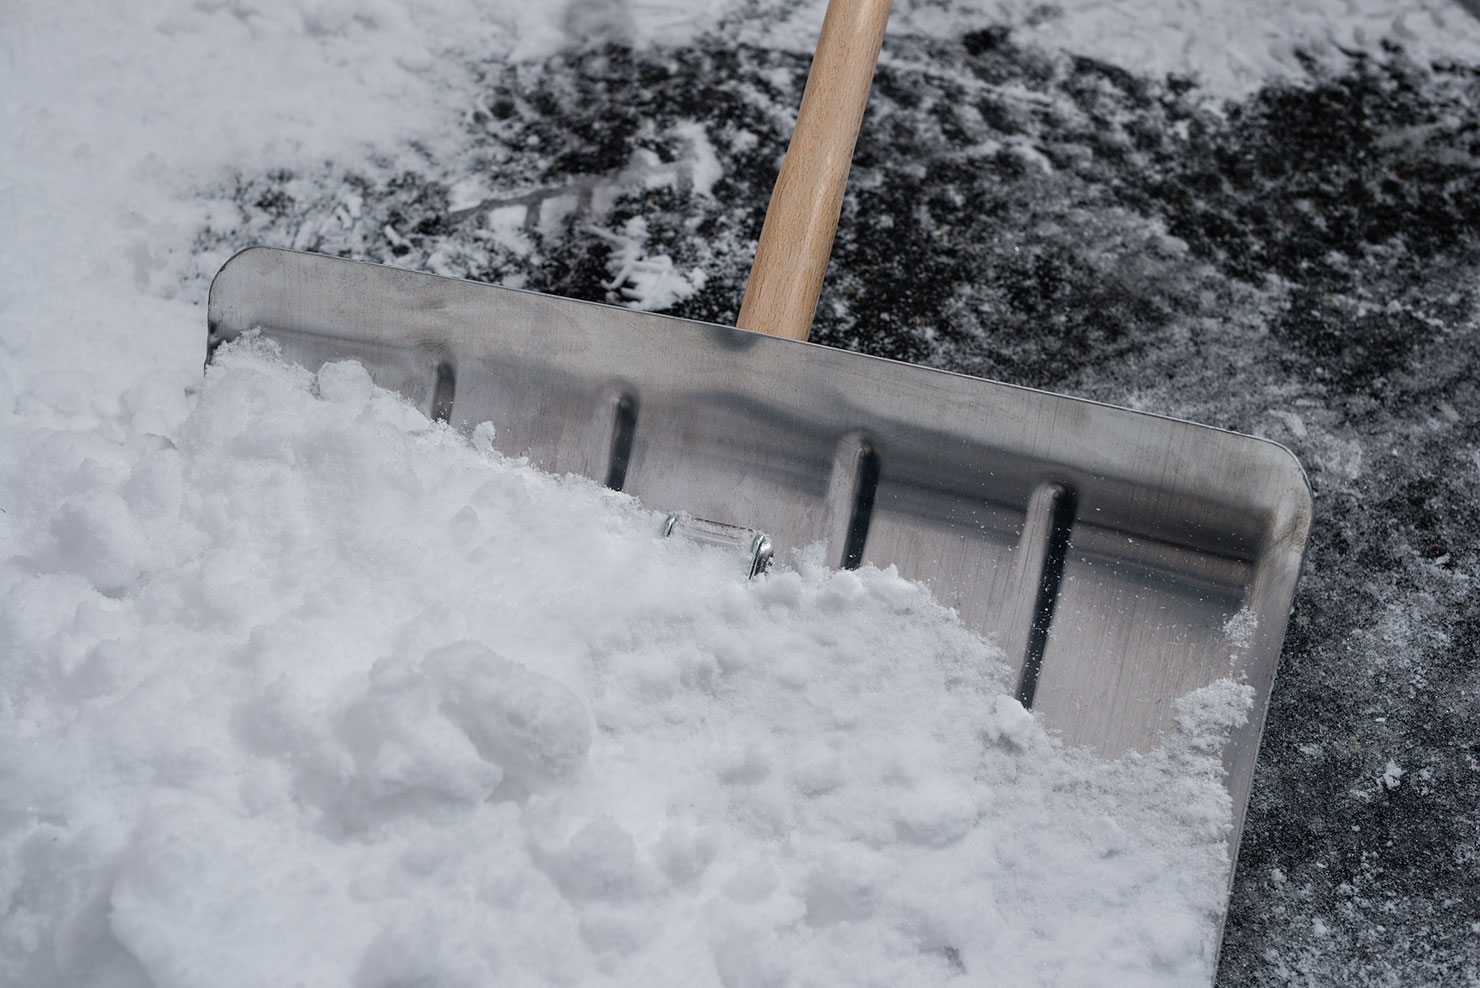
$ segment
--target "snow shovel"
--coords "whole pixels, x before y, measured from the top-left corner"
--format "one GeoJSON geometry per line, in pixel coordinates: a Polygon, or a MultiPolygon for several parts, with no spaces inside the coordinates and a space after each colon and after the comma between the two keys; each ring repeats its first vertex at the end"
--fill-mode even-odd
{"type": "Polygon", "coordinates": [[[1174,726],[1174,700],[1223,677],[1244,681],[1255,690],[1254,712],[1223,753],[1235,812],[1230,851],[1236,853],[1260,733],[1311,517],[1311,494],[1292,454],[1268,441],[1172,419],[805,343],[839,215],[843,189],[890,6],[889,0],[834,0],[828,9],[796,127],[770,206],[736,329],[318,255],[254,246],[229,259],[210,286],[209,350],[256,327],[306,367],[352,357],[431,416],[464,426],[492,421],[496,447],[554,473],[576,472],[633,495],[714,539],[736,537],[758,569],[767,539],[779,556],[820,542],[832,567],[895,566],[1008,650],[1019,698],[1070,744],[1092,747],[1108,757],[1150,749],[1174,726]]]}

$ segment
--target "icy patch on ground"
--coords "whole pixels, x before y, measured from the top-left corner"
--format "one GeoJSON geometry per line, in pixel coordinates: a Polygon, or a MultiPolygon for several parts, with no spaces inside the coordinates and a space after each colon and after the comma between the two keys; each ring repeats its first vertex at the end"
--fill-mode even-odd
{"type": "Polygon", "coordinates": [[[138,411],[115,436],[59,432],[0,417],[4,558],[0,570],[0,982],[31,985],[802,984],[1195,984],[1211,979],[1212,931],[1225,894],[1229,809],[1216,750],[1248,699],[1229,683],[1193,695],[1179,709],[1184,732],[1152,755],[1109,764],[1060,748],[1003,689],[1000,654],[892,571],[829,572],[809,563],[748,582],[730,553],[657,537],[658,518],[624,496],[485,453],[373,386],[358,364],[331,364],[315,377],[251,343],[222,353],[192,409],[138,411]]]}

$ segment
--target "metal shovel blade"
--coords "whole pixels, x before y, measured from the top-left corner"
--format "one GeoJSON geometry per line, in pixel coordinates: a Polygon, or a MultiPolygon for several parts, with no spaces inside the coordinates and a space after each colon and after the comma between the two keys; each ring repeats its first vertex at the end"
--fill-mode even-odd
{"type": "Polygon", "coordinates": [[[1224,751],[1235,814],[1231,853],[1236,849],[1269,692],[1311,518],[1310,493],[1302,471],[1288,450],[1263,440],[1158,416],[725,327],[317,255],[258,247],[240,252],[223,267],[210,289],[210,348],[257,327],[289,357],[315,371],[324,361],[357,358],[379,385],[404,394],[428,415],[460,424],[495,423],[495,447],[556,473],[575,472],[636,495],[647,506],[769,534],[776,555],[823,541],[831,566],[895,565],[903,576],[922,581],[966,623],[1003,644],[1018,674],[1019,696],[1070,744],[1090,746],[1109,757],[1151,748],[1173,725],[1173,701],[1225,676],[1249,683],[1256,692],[1254,712],[1224,751]]]}

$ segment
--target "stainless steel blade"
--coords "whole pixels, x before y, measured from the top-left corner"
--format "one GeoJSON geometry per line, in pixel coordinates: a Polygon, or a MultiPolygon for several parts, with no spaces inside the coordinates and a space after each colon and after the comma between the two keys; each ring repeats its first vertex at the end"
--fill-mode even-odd
{"type": "Polygon", "coordinates": [[[1149,750],[1172,725],[1173,701],[1224,676],[1246,681],[1257,691],[1254,714],[1224,751],[1235,814],[1231,852],[1236,848],[1270,688],[1312,514],[1304,472],[1286,449],[1264,440],[1157,416],[730,328],[304,253],[253,247],[230,259],[211,286],[210,347],[257,327],[310,370],[331,359],[357,358],[379,383],[455,424],[495,423],[497,447],[554,472],[576,472],[630,492],[651,507],[768,533],[782,562],[790,550],[823,541],[832,566],[893,565],[906,577],[924,581],[972,627],[999,639],[1015,667],[1020,693],[1066,741],[1112,755],[1149,750]]]}

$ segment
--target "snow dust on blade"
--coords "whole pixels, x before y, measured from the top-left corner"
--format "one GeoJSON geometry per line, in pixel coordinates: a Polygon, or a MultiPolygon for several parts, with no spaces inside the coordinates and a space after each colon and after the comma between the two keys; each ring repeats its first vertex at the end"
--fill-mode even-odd
{"type": "Polygon", "coordinates": [[[999,635],[1032,703],[1067,740],[1112,755],[1150,748],[1173,726],[1173,700],[1223,677],[1243,678],[1256,688],[1255,716],[1229,746],[1230,787],[1241,819],[1260,729],[1310,518],[1309,490],[1289,453],[1266,441],[1131,411],[705,324],[302,253],[252,247],[227,263],[212,286],[211,345],[258,326],[307,367],[351,355],[364,361],[377,382],[427,406],[436,368],[449,364],[457,381],[450,421],[496,424],[495,447],[556,473],[573,472],[601,481],[621,472],[622,488],[651,507],[766,532],[779,554],[825,540],[832,565],[872,563],[925,582],[974,629],[999,635]],[[1253,629],[1234,642],[1226,629],[1239,621],[1253,629]],[[618,472],[613,437],[624,436],[618,472]]]}

